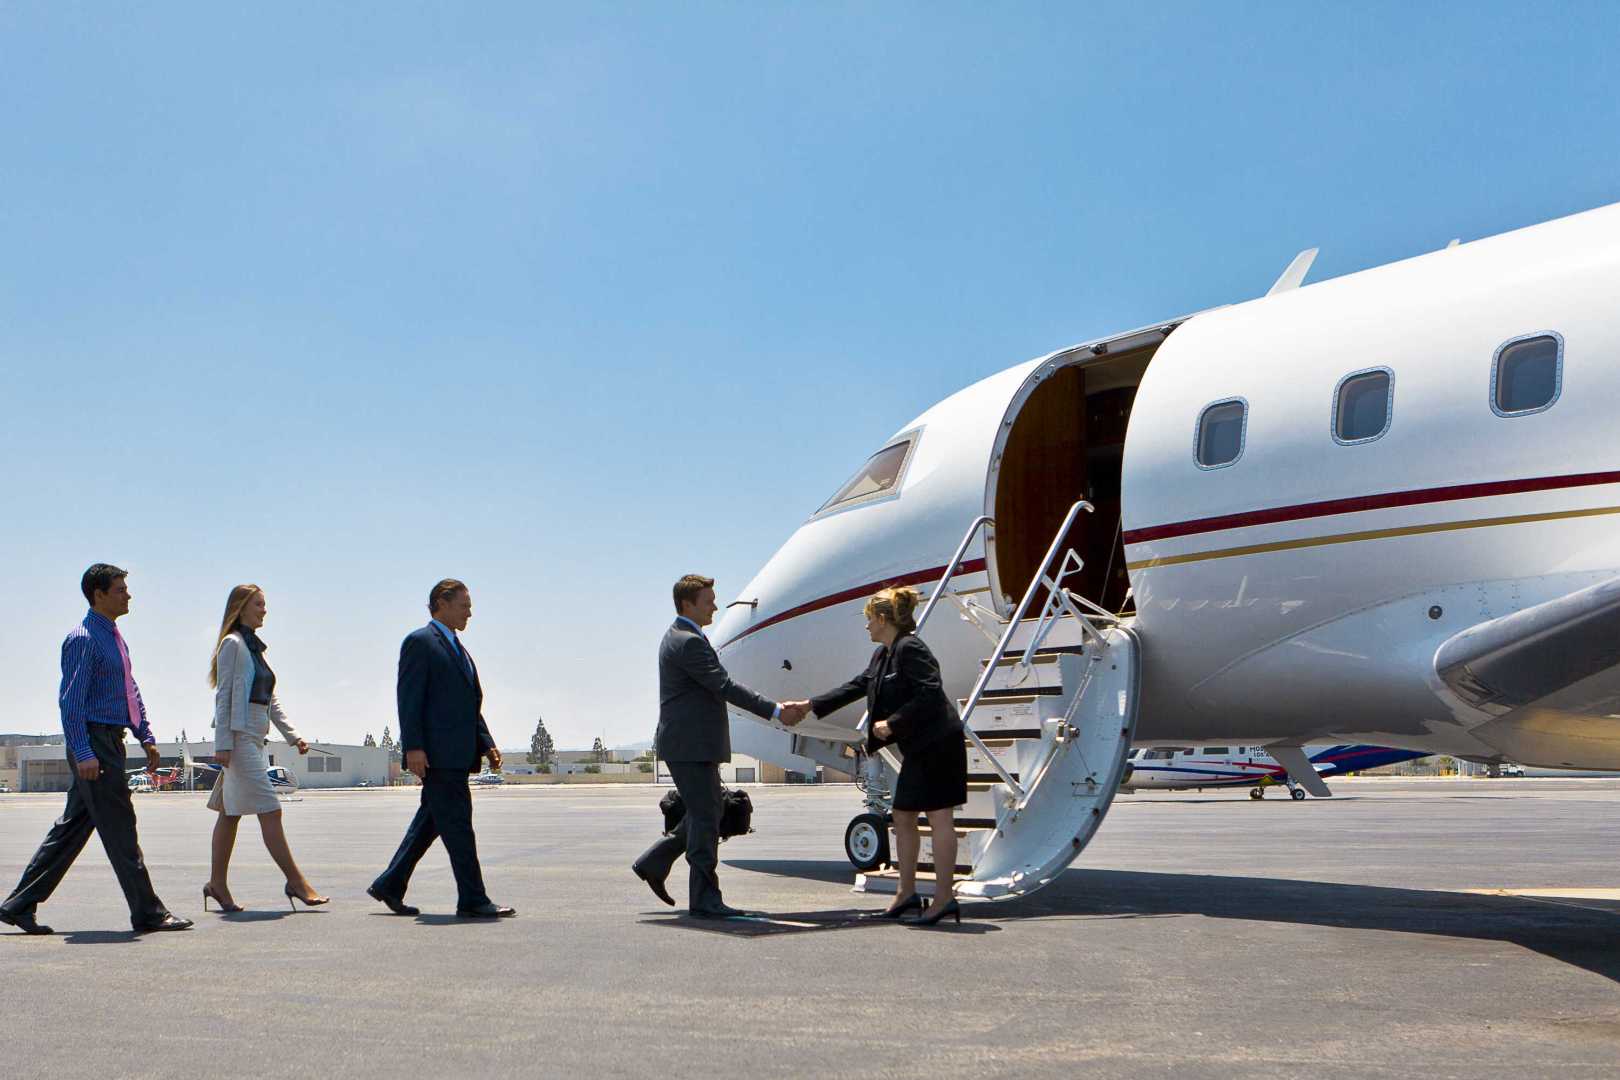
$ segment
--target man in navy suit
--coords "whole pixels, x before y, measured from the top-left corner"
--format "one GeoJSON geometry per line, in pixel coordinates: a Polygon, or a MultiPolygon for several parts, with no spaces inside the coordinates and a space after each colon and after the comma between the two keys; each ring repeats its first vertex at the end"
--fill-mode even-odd
{"type": "Polygon", "coordinates": [[[457,915],[468,918],[500,918],[516,915],[514,908],[493,905],[484,889],[473,828],[469,776],[486,757],[493,772],[501,768],[501,756],[481,714],[482,692],[476,667],[458,636],[471,618],[472,604],[466,584],[449,578],[435,584],[429,596],[430,624],[409,634],[402,643],[397,682],[398,714],[406,768],[422,782],[421,804],[389,866],[366,891],[397,914],[416,915],[419,910],[403,903],[413,869],[435,839],[442,839],[450,859],[458,890],[457,915]]]}

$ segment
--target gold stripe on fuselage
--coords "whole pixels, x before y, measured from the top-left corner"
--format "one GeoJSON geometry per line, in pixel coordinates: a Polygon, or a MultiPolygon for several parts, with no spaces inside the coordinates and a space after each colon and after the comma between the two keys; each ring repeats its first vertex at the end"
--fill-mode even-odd
{"type": "Polygon", "coordinates": [[[1133,571],[1143,569],[1298,549],[1452,531],[1620,514],[1620,507],[1598,507],[1585,509],[1447,522],[1336,534],[1259,544],[1246,545],[1171,556],[1165,556],[1127,563],[1127,569],[1133,571]]]}

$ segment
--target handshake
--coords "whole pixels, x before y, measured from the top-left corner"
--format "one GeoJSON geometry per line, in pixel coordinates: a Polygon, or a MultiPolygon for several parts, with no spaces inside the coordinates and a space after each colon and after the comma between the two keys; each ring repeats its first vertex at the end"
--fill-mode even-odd
{"type": "Polygon", "coordinates": [[[784,726],[791,727],[795,726],[811,713],[811,703],[807,700],[799,701],[785,701],[779,703],[780,713],[779,719],[784,726]]]}

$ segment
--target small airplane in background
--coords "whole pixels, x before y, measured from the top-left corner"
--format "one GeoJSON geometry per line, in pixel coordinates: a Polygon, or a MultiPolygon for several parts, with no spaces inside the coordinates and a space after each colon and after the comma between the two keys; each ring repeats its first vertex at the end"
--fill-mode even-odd
{"type": "Polygon", "coordinates": [[[1332,796],[1321,778],[1403,762],[1426,756],[1423,752],[1359,744],[1318,744],[1304,747],[1307,759],[1316,776],[1296,779],[1261,746],[1221,746],[1134,748],[1129,752],[1127,772],[1120,789],[1127,794],[1145,790],[1184,790],[1248,786],[1251,799],[1262,799],[1268,786],[1286,785],[1292,800],[1304,800],[1313,779],[1320,789],[1312,792],[1320,797],[1332,796]]]}
{"type": "MultiPolygon", "coordinates": [[[[144,767],[127,771],[127,778],[131,791],[143,793],[181,787],[188,773],[194,775],[220,772],[220,766],[212,763],[194,763],[188,766],[176,766],[161,768],[152,773],[144,767]]],[[[265,769],[273,790],[291,793],[298,790],[298,783],[295,776],[285,766],[273,765],[265,769]]]]}

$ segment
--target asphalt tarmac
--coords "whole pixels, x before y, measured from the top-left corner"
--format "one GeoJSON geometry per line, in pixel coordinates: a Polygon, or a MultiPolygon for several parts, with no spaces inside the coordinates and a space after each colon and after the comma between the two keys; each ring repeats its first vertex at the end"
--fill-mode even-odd
{"type": "MultiPolygon", "coordinates": [[[[489,893],[520,916],[493,924],[455,919],[453,883],[441,848],[425,858],[410,895],[422,917],[394,917],[362,892],[390,855],[417,803],[411,789],[310,793],[285,808],[292,848],[331,906],[292,914],[252,821],[242,823],[231,883],[244,915],[201,913],[212,817],[199,794],[137,796],[143,846],[159,892],[196,930],[136,937],[96,840],[40,914],[58,933],[33,939],[0,926],[0,1072],[5,1077],[341,1076],[794,1077],[1075,1077],[1614,1077],[1620,1069],[1620,780],[1469,781],[1336,781],[1334,800],[1252,802],[1240,792],[1122,796],[1094,843],[1060,882],[1025,900],[971,908],[960,929],[927,930],[855,921],[885,899],[851,894],[841,835],[860,802],[853,788],[753,788],[756,832],[721,846],[727,902],[770,913],[769,919],[699,924],[660,904],[626,867],[658,830],[657,788],[513,788],[477,791],[475,818],[489,893]]],[[[0,795],[0,876],[8,889],[61,806],[62,796],[0,795]]],[[[670,884],[684,902],[684,863],[670,884]]]]}

